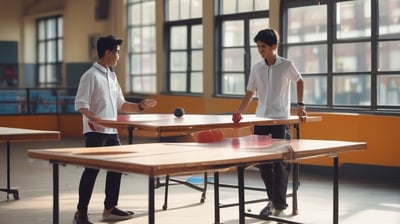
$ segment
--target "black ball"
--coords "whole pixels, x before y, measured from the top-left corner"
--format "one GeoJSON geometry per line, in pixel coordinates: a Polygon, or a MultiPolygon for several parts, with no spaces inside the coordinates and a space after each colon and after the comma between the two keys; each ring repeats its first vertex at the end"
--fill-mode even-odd
{"type": "Polygon", "coordinates": [[[177,107],[174,111],[174,115],[177,117],[182,117],[183,116],[185,112],[183,108],[179,107],[177,107]]]}

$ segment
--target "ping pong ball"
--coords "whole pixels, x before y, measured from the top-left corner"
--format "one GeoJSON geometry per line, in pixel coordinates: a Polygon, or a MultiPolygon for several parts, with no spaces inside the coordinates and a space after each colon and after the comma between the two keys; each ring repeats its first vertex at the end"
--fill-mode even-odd
{"type": "Polygon", "coordinates": [[[182,117],[185,113],[184,109],[181,107],[177,107],[174,111],[174,115],[177,117],[182,117]]]}

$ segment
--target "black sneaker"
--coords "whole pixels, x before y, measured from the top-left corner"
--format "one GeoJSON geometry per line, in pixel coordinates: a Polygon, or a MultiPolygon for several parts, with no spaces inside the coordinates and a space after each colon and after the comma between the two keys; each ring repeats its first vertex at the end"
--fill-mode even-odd
{"type": "Polygon", "coordinates": [[[108,221],[113,221],[124,220],[132,218],[134,214],[132,211],[123,211],[119,209],[116,207],[113,208],[109,210],[104,210],[103,215],[103,220],[108,221]]]}
{"type": "Polygon", "coordinates": [[[273,209],[273,204],[270,200],[270,202],[268,202],[267,206],[261,210],[259,215],[265,217],[266,217],[272,214],[274,207],[273,209]]]}
{"type": "Polygon", "coordinates": [[[87,213],[84,214],[79,212],[80,211],[77,211],[74,216],[73,223],[74,224],[93,224],[93,223],[89,221],[87,213]]]}

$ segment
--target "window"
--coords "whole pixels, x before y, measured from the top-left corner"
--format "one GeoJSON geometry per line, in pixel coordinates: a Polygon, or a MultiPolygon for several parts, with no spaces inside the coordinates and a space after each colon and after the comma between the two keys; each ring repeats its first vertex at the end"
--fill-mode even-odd
{"type": "Polygon", "coordinates": [[[202,17],[202,0],[168,0],[166,7],[166,21],[165,25],[166,35],[168,39],[167,47],[168,51],[167,56],[167,65],[168,91],[174,93],[202,94],[203,90],[203,29],[201,17],[202,17]]]}
{"type": "Polygon", "coordinates": [[[128,0],[128,42],[129,74],[129,84],[130,92],[137,93],[156,93],[156,52],[155,19],[156,19],[155,12],[155,0],[128,0]]]}
{"type": "Polygon", "coordinates": [[[38,19],[37,22],[37,59],[38,73],[37,83],[39,87],[54,87],[58,86],[62,84],[61,73],[62,58],[63,28],[63,18],[60,16],[38,19]]]}
{"type": "Polygon", "coordinates": [[[294,0],[283,0],[282,6],[285,24],[282,24],[282,41],[281,48],[283,55],[294,61],[305,80],[305,100],[307,104],[322,107],[332,108],[383,109],[400,109],[400,67],[396,59],[400,54],[400,27],[399,23],[400,13],[400,0],[384,0],[372,1],[368,0],[324,1],[317,1],[312,0],[299,2],[294,0]]]}
{"type": "Polygon", "coordinates": [[[216,65],[217,83],[217,88],[218,94],[227,95],[243,95],[245,92],[247,79],[250,72],[251,66],[261,59],[258,53],[257,47],[253,40],[254,36],[262,29],[269,27],[268,11],[269,7],[269,1],[261,0],[244,1],[234,0],[220,0],[217,9],[217,43],[220,44],[216,47],[218,60],[216,65]]]}

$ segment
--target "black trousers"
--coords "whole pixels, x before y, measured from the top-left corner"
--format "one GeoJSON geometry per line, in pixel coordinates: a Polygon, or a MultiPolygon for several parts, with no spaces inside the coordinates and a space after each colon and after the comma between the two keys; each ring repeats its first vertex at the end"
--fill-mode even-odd
{"type": "MultiPolygon", "coordinates": [[[[79,199],[77,207],[78,211],[82,213],[87,213],[89,204],[92,194],[96,179],[100,169],[85,168],[82,174],[79,186],[79,199]]],[[[105,196],[104,205],[105,209],[109,209],[117,205],[119,196],[121,177],[122,173],[118,173],[109,171],[107,173],[105,187],[105,196]]],[[[92,147],[111,146],[120,145],[119,135],[115,134],[106,134],[93,132],[91,133],[85,133],[85,143],[86,147],[92,147]]]]}
{"type": "MultiPolygon", "coordinates": [[[[275,162],[262,164],[256,166],[259,168],[261,177],[265,185],[268,197],[270,201],[272,201],[275,209],[282,210],[286,209],[288,205],[286,200],[288,181],[290,170],[290,164],[282,161],[275,162]]],[[[289,131],[289,125],[275,125],[271,126],[254,126],[254,135],[266,135],[271,134],[273,138],[280,139],[290,139],[291,135],[289,131]]]]}

